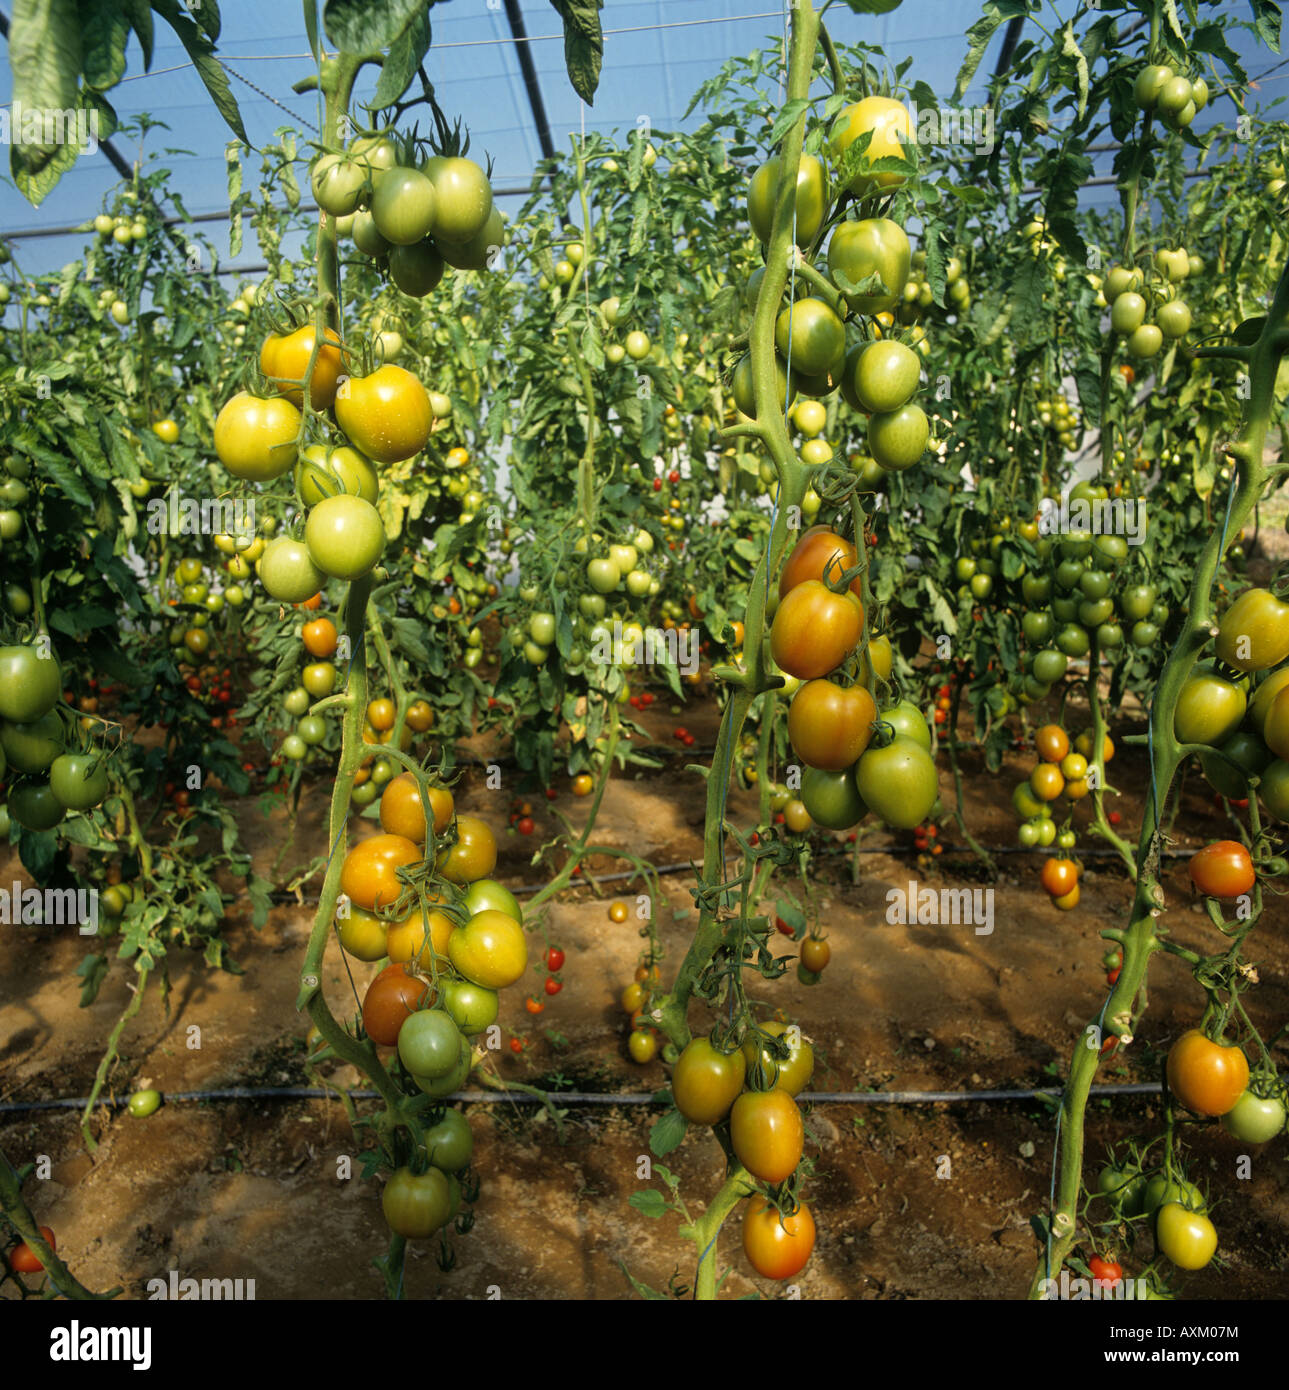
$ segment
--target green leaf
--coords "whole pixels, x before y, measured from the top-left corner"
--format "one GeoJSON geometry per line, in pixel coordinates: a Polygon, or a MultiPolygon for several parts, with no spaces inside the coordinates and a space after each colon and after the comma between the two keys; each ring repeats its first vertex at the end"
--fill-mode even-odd
{"type": "Polygon", "coordinates": [[[431,45],[431,28],[427,12],[415,16],[404,32],[391,44],[372,100],[377,109],[395,104],[409,88],[431,45]]]}
{"type": "Polygon", "coordinates": [[[855,14],[872,14],[877,15],[890,13],[899,6],[902,0],[843,0],[855,14]]]}
{"type": "Polygon", "coordinates": [[[428,7],[424,0],[326,0],[323,12],[324,31],[333,44],[343,52],[360,55],[376,54],[391,47],[415,20],[423,20],[428,7]]]}
{"type": "Polygon", "coordinates": [[[1279,53],[1280,49],[1279,38],[1282,25],[1282,14],[1280,6],[1273,0],[1250,0],[1256,31],[1261,42],[1273,52],[1279,53]]]}
{"type": "Polygon", "coordinates": [[[771,148],[775,148],[785,135],[809,107],[810,103],[808,99],[800,98],[785,103],[780,110],[767,138],[767,145],[771,148]]]}
{"type": "Polygon", "coordinates": [[[139,40],[142,51],[144,71],[150,69],[152,59],[154,42],[154,30],[150,6],[147,0],[120,0],[121,8],[126,15],[135,34],[139,40]]]}
{"type": "Polygon", "coordinates": [[[117,0],[80,0],[81,14],[81,39],[83,54],[83,74],[85,82],[90,87],[105,90],[115,86],[125,74],[125,53],[130,31],[130,21],[117,0]]]}
{"type": "Polygon", "coordinates": [[[969,86],[997,29],[1012,18],[1025,17],[1029,9],[1027,0],[989,0],[984,9],[984,17],[974,23],[967,31],[968,52],[958,73],[954,91],[954,101],[960,100],[969,86]]]}
{"type": "Polygon", "coordinates": [[[603,38],[599,12],[603,7],[603,0],[551,0],[552,5],[560,15],[564,26],[566,68],[571,82],[576,92],[587,105],[593,105],[600,77],[603,53],[603,38]]]}
{"type": "Polygon", "coordinates": [[[677,1109],[671,1109],[660,1117],[651,1128],[649,1144],[651,1153],[656,1157],[662,1158],[677,1148],[684,1139],[687,1128],[687,1122],[677,1109]]]}
{"type": "Polygon", "coordinates": [[[316,62],[320,57],[319,32],[317,0],[303,0],[303,7],[305,27],[310,50],[316,62]]]}
{"type": "Polygon", "coordinates": [[[619,1262],[620,1267],[636,1293],[643,1298],[650,1301],[670,1301],[666,1295],[654,1289],[633,1276],[623,1263],[619,1262]]]}
{"type": "MultiPolygon", "coordinates": [[[[179,0],[152,0],[153,9],[169,23],[182,43],[221,116],[238,137],[249,146],[251,142],[245,130],[237,103],[232,94],[225,70],[214,56],[214,46],[209,37],[181,10],[179,0]]],[[[218,33],[218,20],[216,16],[215,29],[218,33]]]]}
{"type": "MultiPolygon", "coordinates": [[[[82,30],[76,0],[16,0],[10,24],[9,50],[13,79],[11,117],[12,122],[10,164],[15,181],[28,200],[37,205],[49,188],[33,189],[31,181],[73,146],[65,140],[46,143],[28,140],[37,130],[27,126],[27,113],[65,113],[80,109],[78,82],[82,53],[82,30]]],[[[50,134],[48,118],[40,117],[38,134],[50,134]]]]}
{"type": "Polygon", "coordinates": [[[629,1205],[646,1216],[655,1219],[665,1216],[669,1208],[663,1196],[655,1190],[650,1189],[645,1191],[633,1194],[629,1199],[629,1205]]]}

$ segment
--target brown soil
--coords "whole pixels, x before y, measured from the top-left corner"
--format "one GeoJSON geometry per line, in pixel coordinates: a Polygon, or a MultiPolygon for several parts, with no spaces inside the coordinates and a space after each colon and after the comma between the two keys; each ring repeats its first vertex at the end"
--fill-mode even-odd
{"type": "MultiPolygon", "coordinates": [[[[375,1188],[361,1179],[360,1148],[338,1103],[320,1100],[172,1101],[145,1122],[104,1110],[95,1123],[101,1147],[87,1156],[73,1110],[0,1115],[0,1145],[16,1165],[48,1156],[49,1178],[27,1182],[28,1201],[84,1284],[145,1298],[152,1277],[254,1278],[257,1299],[383,1297],[383,1280],[371,1262],[386,1244],[375,1188]]],[[[817,861],[813,887],[833,958],[820,985],[807,989],[794,976],[755,990],[802,1024],[819,1057],[813,1088],[832,1092],[1010,1089],[1053,1084],[1106,994],[1099,929],[1127,920],[1128,878],[1107,859],[1091,860],[1078,910],[1059,913],[1037,885],[1037,857],[1002,854],[991,936],[960,926],[887,925],[885,892],[915,877],[934,886],[982,883],[972,860],[952,854],[920,867],[902,844],[898,853],[829,854],[817,861]]],[[[923,1105],[819,1103],[809,1119],[818,1147],[809,1193],[820,1231],[815,1257],[796,1283],[807,1298],[1023,1297],[1037,1253],[1028,1219],[1046,1200],[1055,1124],[1042,1101],[923,1105]]],[[[629,1298],[625,1270],[657,1290],[692,1279],[694,1256],[671,1217],[653,1221],[628,1204],[643,1188],[651,1109],[638,1105],[570,1109],[564,1143],[539,1107],[471,1104],[480,1187],[472,1232],[455,1240],[456,1268],[442,1273],[429,1242],[412,1249],[404,1292],[416,1298],[629,1298]]],[[[111,1088],[118,1096],[146,1083],[167,1092],[304,1085],[303,1020],[293,1009],[310,916],[307,904],[278,907],[261,933],[234,911],[228,933],[245,975],[210,974],[196,961],[174,959],[168,1015],[155,989],[126,1033],[111,1088]]],[[[604,902],[582,887],[549,908],[544,931],[567,951],[566,988],[534,1021],[518,988],[503,997],[503,1028],[534,1041],[527,1055],[494,1054],[499,1077],[598,1092],[652,1092],[666,1082],[663,1066],[630,1063],[617,995],[630,979],[641,943],[632,926],[610,923],[604,902]]],[[[0,1100],[33,1100],[88,1095],[105,1036],[128,1001],[127,970],[117,964],[92,1008],[77,1008],[82,941],[65,931],[5,928],[0,934],[0,1100]]],[[[1190,1279],[1188,1297],[1283,1298],[1289,1222],[1283,1140],[1252,1155],[1251,1177],[1236,1176],[1237,1143],[1212,1126],[1193,1131],[1192,1175],[1211,1188],[1224,1263],[1190,1279]]],[[[612,782],[596,837],[666,865],[701,855],[702,783],[677,769],[612,782]]],[[[1104,1064],[1098,1081],[1154,1080],[1167,1044],[1194,1020],[1201,997],[1182,962],[1165,954],[1152,968],[1150,1009],[1125,1061],[1104,1064]]],[[[1251,1015],[1269,1033],[1289,1014],[1287,913],[1273,898],[1255,940],[1262,984],[1248,996],[1251,1015]]],[[[1028,764],[1019,753],[1001,778],[978,775],[967,758],[968,824],[985,845],[1014,843],[1009,791],[1028,764]]],[[[1159,1103],[1150,1097],[1093,1102],[1087,1122],[1090,1161],[1115,1139],[1159,1130],[1159,1103]]],[[[695,1212],[720,1183],[720,1149],[709,1135],[693,1134],[666,1161],[695,1212]]],[[[1210,950],[1216,933],[1192,904],[1182,859],[1169,866],[1170,927],[1179,943],[1210,950]]],[[[660,931],[674,969],[693,923],[687,873],[664,876],[660,931]]],[[[558,828],[542,803],[534,840],[506,837],[498,875],[513,884],[535,881],[531,849],[558,828]]],[[[1178,819],[1180,848],[1222,833],[1221,815],[1196,783],[1178,819]]],[[[248,798],[239,814],[266,873],[286,832],[248,798]]],[[[1138,823],[1145,767],[1127,751],[1112,766],[1126,828],[1138,823]]],[[[757,1289],[732,1222],[722,1238],[727,1297],[757,1289]]],[[[468,776],[459,804],[503,824],[512,794],[487,791],[479,770],[468,776]]],[[[347,963],[333,941],[326,958],[325,990],[337,1013],[355,1012],[347,963]]],[[[295,857],[323,842],[320,786],[296,830],[295,857]]],[[[714,709],[679,715],[704,747],[712,745],[714,709]]],[[[752,822],[752,798],[731,795],[732,819],[752,822]]],[[[587,807],[563,795],[557,804],[579,825],[587,807]]],[[[360,988],[376,967],[349,962],[360,988]]],[[[17,860],[0,865],[0,884],[13,882],[17,860]]],[[[593,874],[621,869],[607,857],[591,864],[593,874]]],[[[657,711],[656,734],[670,735],[669,717],[657,711]]],[[[333,1081],[361,1084],[336,1068],[333,1081]]]]}

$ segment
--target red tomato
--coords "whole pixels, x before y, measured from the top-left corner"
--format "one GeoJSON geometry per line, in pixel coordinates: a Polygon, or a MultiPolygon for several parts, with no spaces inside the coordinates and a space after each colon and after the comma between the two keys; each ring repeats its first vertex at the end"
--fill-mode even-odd
{"type": "Polygon", "coordinates": [[[1192,856],[1189,865],[1190,876],[1194,884],[1206,895],[1227,900],[1235,899],[1252,891],[1256,877],[1249,851],[1243,844],[1228,839],[1209,844],[1192,856]]]}
{"type": "MultiPolygon", "coordinates": [[[[26,1243],[22,1241],[8,1256],[9,1267],[14,1273],[35,1274],[43,1273],[44,1268],[36,1255],[26,1243]]],[[[52,1250],[56,1250],[56,1242],[53,1230],[47,1226],[40,1226],[39,1230],[42,1237],[52,1250]]]]}

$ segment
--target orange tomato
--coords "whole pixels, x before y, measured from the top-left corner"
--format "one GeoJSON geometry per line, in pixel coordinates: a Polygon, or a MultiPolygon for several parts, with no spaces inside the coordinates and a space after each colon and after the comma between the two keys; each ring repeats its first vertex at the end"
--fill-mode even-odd
{"type": "MultiPolygon", "coordinates": [[[[779,595],[781,599],[795,587],[807,580],[833,579],[857,563],[855,546],[851,542],[825,525],[817,525],[804,532],[784,563],[779,580],[779,595]]],[[[862,576],[856,576],[849,585],[856,598],[862,600],[862,576]]]]}
{"type": "Polygon", "coordinates": [[[384,697],[373,700],[368,704],[366,713],[368,722],[375,731],[382,732],[392,729],[396,718],[396,708],[393,700],[384,697]]]}
{"type": "Polygon", "coordinates": [[[369,911],[394,905],[403,890],[403,885],[395,875],[398,869],[420,862],[423,853],[411,839],[395,834],[381,834],[361,841],[348,852],[342,865],[341,888],[354,904],[369,911]]]}
{"type": "Polygon", "coordinates": [[[335,625],[327,618],[313,620],[305,625],[302,631],[302,639],[308,652],[315,657],[322,659],[331,657],[337,649],[338,637],[335,625]]]}
{"type": "Polygon", "coordinates": [[[1252,892],[1256,877],[1249,850],[1241,843],[1229,840],[1212,842],[1195,853],[1189,863],[1190,877],[1197,888],[1206,895],[1225,900],[1231,900],[1252,892]]]}
{"type": "Polygon", "coordinates": [[[784,1216],[758,1192],[751,1197],[744,1215],[742,1230],[744,1253],[756,1272],[763,1277],[778,1280],[789,1278],[805,1267],[813,1251],[816,1234],[814,1219],[808,1206],[802,1202],[791,1216],[784,1216]]]}
{"type": "MultiPolygon", "coordinates": [[[[423,844],[426,837],[426,818],[417,781],[411,772],[404,772],[390,780],[381,796],[380,817],[382,828],[391,834],[402,836],[418,844],[423,844]]],[[[451,820],[454,809],[454,799],[448,789],[430,786],[429,792],[435,835],[443,834],[451,820]]]]}
{"type": "Polygon", "coordinates": [[[448,943],[454,927],[453,921],[443,912],[430,908],[424,911],[418,903],[408,915],[388,927],[386,952],[392,962],[415,964],[428,971],[435,955],[446,961],[448,954],[448,943]]]}
{"type": "Polygon", "coordinates": [[[805,580],[789,591],[779,604],[771,628],[771,655],[780,669],[805,681],[825,676],[837,668],[857,646],[863,630],[864,612],[862,605],[850,592],[835,594],[820,580],[805,580]]]}
{"type": "Polygon", "coordinates": [[[1029,784],[1034,796],[1044,802],[1053,801],[1065,787],[1065,780],[1055,762],[1044,762],[1037,765],[1032,771],[1029,784]]]}
{"type": "Polygon", "coordinates": [[[1249,1083],[1249,1067],[1245,1055],[1239,1047],[1212,1041],[1196,1028],[1183,1034],[1173,1045],[1167,1058],[1166,1073],[1169,1089],[1183,1106],[1201,1116],[1220,1116],[1232,1109],[1249,1083]]]}
{"type": "Polygon", "coordinates": [[[1070,742],[1067,734],[1059,725],[1049,724],[1038,729],[1035,735],[1036,748],[1042,761],[1050,763],[1060,763],[1070,752],[1070,742]]]}
{"type": "Polygon", "coordinates": [[[1040,878],[1043,888],[1053,897],[1063,897],[1078,885],[1079,871],[1077,864],[1072,860],[1062,857],[1046,859],[1040,873],[1040,878]]]}

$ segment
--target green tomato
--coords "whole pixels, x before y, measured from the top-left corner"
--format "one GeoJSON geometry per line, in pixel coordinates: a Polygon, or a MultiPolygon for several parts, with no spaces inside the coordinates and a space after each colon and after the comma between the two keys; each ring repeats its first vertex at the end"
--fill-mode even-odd
{"type": "Polygon", "coordinates": [[[1261,1097],[1246,1089],[1241,1095],[1232,1109],[1222,1116],[1221,1122],[1224,1129],[1236,1139],[1248,1143],[1266,1143],[1284,1132],[1286,1120],[1286,1108],[1283,1100],[1278,1096],[1261,1097]]]}
{"type": "Polygon", "coordinates": [[[851,310],[868,316],[892,309],[905,294],[910,264],[910,248],[907,236],[899,224],[887,217],[842,222],[833,232],[828,249],[829,272],[842,289],[851,310]],[[871,293],[850,292],[841,286],[842,279],[857,287],[875,276],[879,287],[871,293]]]}
{"type": "Polygon", "coordinates": [[[146,1089],[135,1092],[130,1096],[128,1104],[129,1113],[133,1116],[139,1118],[146,1118],[155,1112],[160,1106],[163,1099],[160,1092],[154,1089],[146,1089]]]}

